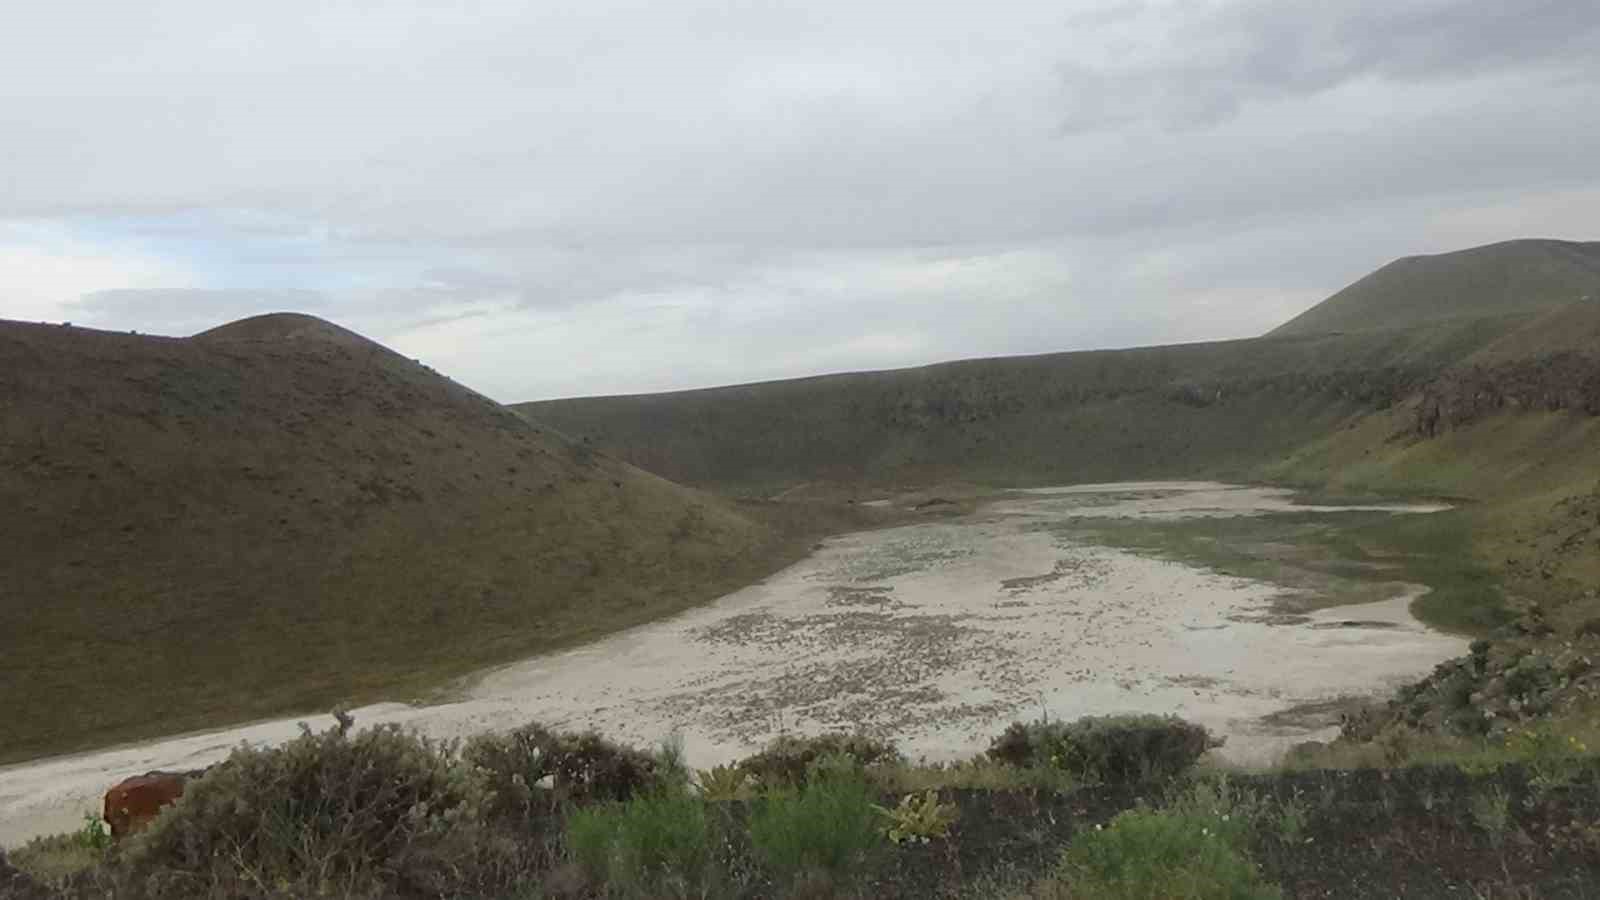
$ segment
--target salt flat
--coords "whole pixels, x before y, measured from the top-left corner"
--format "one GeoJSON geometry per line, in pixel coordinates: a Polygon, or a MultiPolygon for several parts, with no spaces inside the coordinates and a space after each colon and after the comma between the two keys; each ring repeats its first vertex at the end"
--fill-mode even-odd
{"type": "MultiPolygon", "coordinates": [[[[1320,610],[1287,623],[1269,614],[1280,587],[1058,537],[1048,525],[1081,516],[1206,517],[1337,511],[1345,507],[1297,506],[1286,491],[1208,483],[1166,482],[1086,486],[1015,493],[971,516],[835,537],[802,562],[705,607],[576,649],[503,667],[481,676],[458,702],[422,707],[383,703],[354,711],[359,725],[398,721],[433,736],[457,737],[538,720],[565,728],[592,727],[620,740],[649,745],[680,734],[692,763],[701,767],[745,754],[779,733],[860,728],[894,736],[910,756],[949,760],[972,755],[1013,719],[1132,712],[1174,713],[1202,723],[1229,739],[1222,753],[1238,761],[1265,760],[1295,741],[1327,736],[1331,730],[1266,718],[1295,706],[1353,695],[1382,693],[1465,651],[1465,641],[1426,629],[1406,609],[1420,588],[1404,588],[1386,602],[1320,610]]],[[[220,760],[238,743],[269,744],[293,737],[301,720],[285,719],[0,768],[0,845],[75,827],[111,782],[152,769],[191,769],[220,760]]],[[[1426,514],[1442,506],[1396,506],[1394,514],[1426,514]]]]}

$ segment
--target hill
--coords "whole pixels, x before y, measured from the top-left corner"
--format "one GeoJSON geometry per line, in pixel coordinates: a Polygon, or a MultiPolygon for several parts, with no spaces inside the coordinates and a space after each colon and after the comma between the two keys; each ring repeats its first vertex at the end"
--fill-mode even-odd
{"type": "Polygon", "coordinates": [[[1271,332],[1275,337],[1407,327],[1462,317],[1539,312],[1585,300],[1600,302],[1600,242],[1583,243],[1551,240],[1515,240],[1444,254],[1401,258],[1373,272],[1271,332]]]}
{"type": "Polygon", "coordinates": [[[0,544],[0,707],[7,710],[0,760],[383,696],[408,696],[478,667],[555,647],[683,608],[759,578],[810,543],[748,510],[663,480],[578,444],[354,333],[309,316],[273,315],[239,322],[189,338],[165,338],[0,321],[0,544]]]}
{"type": "Polygon", "coordinates": [[[1292,336],[1212,343],[968,361],[905,370],[842,375],[665,394],[522,403],[515,408],[672,480],[733,491],[768,491],[815,480],[892,484],[963,478],[999,485],[1197,475],[1242,477],[1253,468],[1335,428],[1348,417],[1394,404],[1451,366],[1519,329],[1526,319],[1512,315],[1365,334],[1292,336]]]}
{"type": "Polygon", "coordinates": [[[1600,301],[1600,243],[1518,241],[1391,263],[1263,338],[1228,342],[971,361],[897,371],[853,374],[656,395],[591,398],[523,404],[516,408],[668,477],[732,494],[844,482],[848,489],[896,487],[959,479],[997,486],[1193,477],[1270,481],[1335,492],[1427,494],[1472,500],[1468,507],[1387,537],[1420,553],[1471,554],[1492,581],[1480,587],[1541,604],[1568,633],[1600,615],[1593,587],[1600,569],[1600,301]]]}

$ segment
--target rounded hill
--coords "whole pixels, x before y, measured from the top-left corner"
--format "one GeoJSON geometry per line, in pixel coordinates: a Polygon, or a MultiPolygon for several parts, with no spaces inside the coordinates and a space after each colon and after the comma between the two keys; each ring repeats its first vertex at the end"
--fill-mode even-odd
{"type": "Polygon", "coordinates": [[[0,320],[0,555],[0,704],[9,714],[0,736],[0,761],[364,699],[414,696],[455,676],[679,610],[764,576],[795,543],[729,503],[657,478],[567,438],[363,337],[314,317],[280,314],[244,320],[186,340],[0,320]]]}
{"type": "Polygon", "coordinates": [[[1458,318],[1536,313],[1586,300],[1600,300],[1600,242],[1575,242],[1527,238],[1437,255],[1406,257],[1387,264],[1269,333],[1277,337],[1409,327],[1458,318]]]}

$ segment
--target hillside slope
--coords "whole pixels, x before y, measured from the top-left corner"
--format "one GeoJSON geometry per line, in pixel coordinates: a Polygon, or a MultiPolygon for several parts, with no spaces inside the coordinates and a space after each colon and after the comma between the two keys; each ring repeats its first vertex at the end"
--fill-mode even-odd
{"type": "Polygon", "coordinates": [[[310,317],[281,315],[251,319],[185,340],[0,321],[0,581],[0,760],[377,696],[406,696],[453,675],[671,612],[756,579],[800,549],[793,540],[721,501],[662,480],[574,443],[354,333],[310,317]]]}
{"type": "Polygon", "coordinates": [[[816,480],[892,483],[961,478],[1000,484],[1109,480],[1143,477],[1238,476],[1332,430],[1352,415],[1390,406],[1450,367],[1525,325],[1525,317],[1508,316],[1365,334],[1276,337],[1215,343],[968,361],[906,370],[831,376],[666,394],[550,401],[515,406],[531,417],[590,440],[631,463],[677,481],[734,490],[763,490],[816,480]]]}
{"type": "Polygon", "coordinates": [[[1575,242],[1548,240],[1515,240],[1444,254],[1402,258],[1378,269],[1271,332],[1276,337],[1408,327],[1462,317],[1538,312],[1588,299],[1600,303],[1600,242],[1575,242]]]}

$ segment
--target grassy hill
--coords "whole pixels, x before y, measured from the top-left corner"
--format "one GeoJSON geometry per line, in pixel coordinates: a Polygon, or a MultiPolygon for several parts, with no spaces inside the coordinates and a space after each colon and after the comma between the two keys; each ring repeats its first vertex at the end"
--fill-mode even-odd
{"type": "MultiPolygon", "coordinates": [[[[1517,596],[1558,606],[1568,627],[1600,614],[1592,589],[1600,576],[1600,301],[1600,272],[1600,243],[1518,241],[1391,263],[1263,338],[1228,342],[971,361],[897,371],[851,374],[658,395],[592,398],[523,404],[516,408],[670,478],[731,493],[772,491],[814,482],[889,487],[962,479],[999,486],[1162,477],[1210,477],[1277,481],[1344,492],[1427,493],[1475,501],[1458,515],[1432,517],[1417,529],[1453,529],[1452,554],[1463,548],[1517,596]]],[[[1392,534],[1397,547],[1440,544],[1440,534],[1392,534]]]]}
{"type": "Polygon", "coordinates": [[[246,320],[185,340],[0,321],[0,562],[0,761],[378,696],[407,696],[478,667],[559,646],[681,609],[757,579],[807,547],[806,528],[782,528],[767,516],[665,481],[571,441],[361,336],[308,316],[278,315],[246,320]]]}
{"type": "Polygon", "coordinates": [[[1517,240],[1438,255],[1408,257],[1391,262],[1271,332],[1276,337],[1411,326],[1463,317],[1539,312],[1588,299],[1600,303],[1600,242],[1573,242],[1549,240],[1517,240]]]}
{"type": "Polygon", "coordinates": [[[1359,334],[1294,336],[1225,342],[967,361],[906,370],[842,375],[665,394],[550,401],[518,405],[516,409],[574,435],[581,435],[627,461],[677,481],[738,491],[765,491],[817,480],[894,484],[962,477],[999,485],[1182,475],[1241,476],[1358,415],[1396,403],[1452,365],[1492,346],[1527,323],[1523,316],[1502,316],[1359,334]]]}

